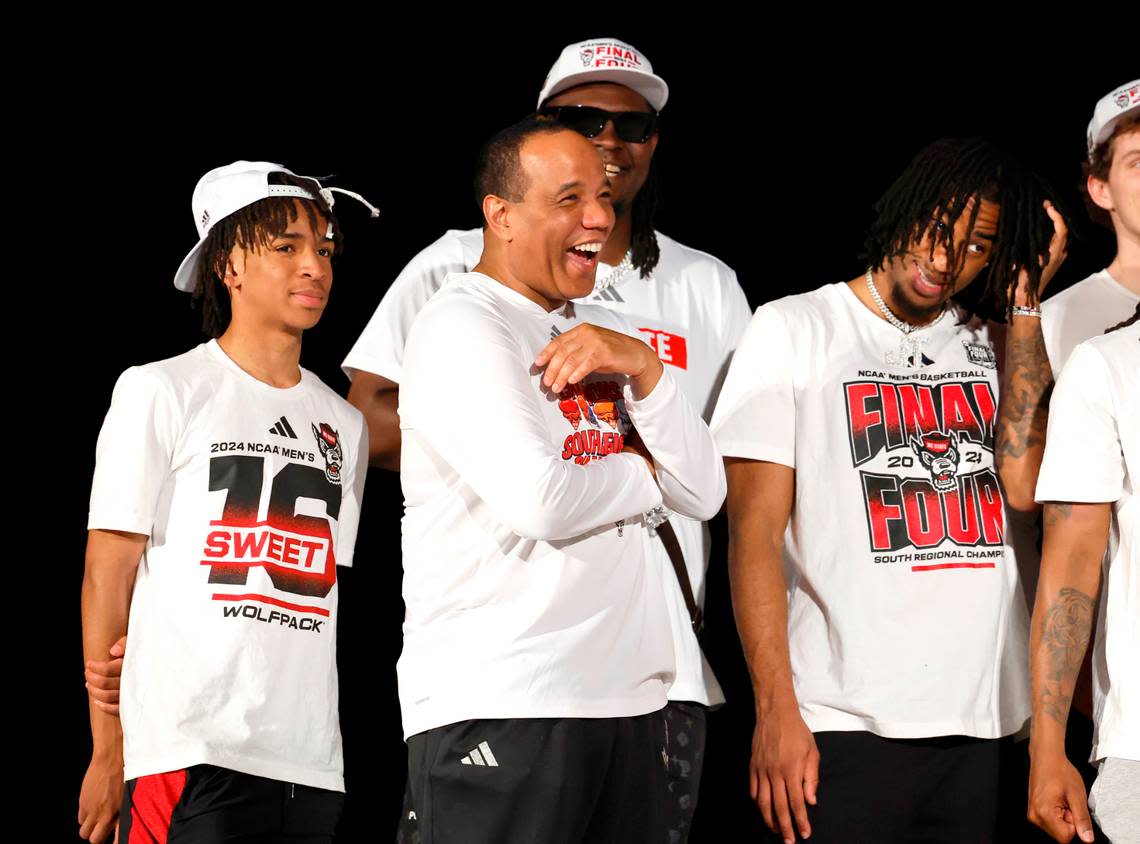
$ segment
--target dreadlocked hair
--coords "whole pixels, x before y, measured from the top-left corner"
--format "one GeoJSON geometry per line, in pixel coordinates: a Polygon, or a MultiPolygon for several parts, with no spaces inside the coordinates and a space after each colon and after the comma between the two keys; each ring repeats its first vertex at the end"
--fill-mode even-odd
{"type": "Polygon", "coordinates": [[[322,236],[321,217],[330,222],[333,229],[334,255],[339,255],[342,248],[342,235],[334,213],[318,193],[314,181],[279,172],[268,174],[269,184],[290,185],[303,188],[317,195],[317,199],[283,196],[268,197],[246,206],[218,221],[209,231],[202,246],[197,272],[197,279],[192,295],[192,304],[202,309],[202,330],[208,337],[217,338],[223,334],[232,319],[230,295],[223,280],[228,260],[235,246],[247,251],[258,251],[269,246],[271,241],[285,232],[289,225],[298,219],[298,206],[302,209],[312,230],[322,236]]]}
{"type": "Polygon", "coordinates": [[[923,149],[873,206],[877,215],[866,236],[863,256],[873,270],[881,270],[889,260],[903,255],[928,236],[931,260],[939,245],[945,250],[950,267],[960,267],[966,258],[966,242],[954,247],[955,225],[964,212],[968,214],[969,231],[973,230],[980,207],[981,198],[1000,204],[997,234],[979,292],[970,294],[967,309],[987,316],[1008,315],[1012,304],[1008,291],[1022,269],[1027,270],[1029,303],[1038,303],[1041,278],[1054,228],[1043,206],[1047,199],[1059,208],[1060,203],[1045,181],[985,139],[941,139],[923,149]]]}
{"type": "Polygon", "coordinates": [[[1128,327],[1140,321],[1140,305],[1138,303],[1132,316],[1117,324],[1105,330],[1105,334],[1128,327]]]}
{"type": "Polygon", "coordinates": [[[630,245],[632,266],[639,271],[641,279],[648,278],[659,262],[660,250],[655,231],[655,219],[661,196],[656,155],[651,161],[645,182],[633,201],[631,209],[631,236],[630,245]]]}

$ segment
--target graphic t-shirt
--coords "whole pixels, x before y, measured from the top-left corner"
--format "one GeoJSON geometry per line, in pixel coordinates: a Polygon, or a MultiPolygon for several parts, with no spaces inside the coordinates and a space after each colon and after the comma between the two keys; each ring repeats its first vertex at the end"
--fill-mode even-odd
{"type": "Polygon", "coordinates": [[[959,734],[991,738],[1016,732],[1029,716],[1026,609],[1013,556],[1005,542],[1003,499],[992,460],[998,386],[994,342],[986,324],[952,308],[936,323],[913,333],[914,344],[864,305],[846,284],[836,283],[807,294],[781,299],[758,309],[730,369],[713,420],[714,435],[724,455],[783,464],[796,469],[795,500],[785,539],[790,654],[795,689],[804,719],[811,730],[863,730],[898,738],[959,734]]]}
{"type": "MultiPolygon", "coordinates": [[[[614,268],[600,264],[595,292],[579,302],[598,305],[625,316],[656,351],[692,405],[708,421],[730,359],[752,314],[733,270],[713,256],[685,246],[658,232],[660,261],[647,281],[636,271],[627,272],[612,286],[604,286],[614,268]]],[[[363,332],[342,364],[348,375],[357,370],[374,373],[401,384],[405,340],[415,318],[449,273],[468,272],[479,262],[484,244],[481,229],[466,231],[451,230],[414,257],[391,285],[363,332]]],[[[667,553],[659,541],[651,551],[663,583],[676,647],[677,677],[669,698],[718,705],[724,697],[691,629],[689,616],[667,553]]],[[[705,572],[709,551],[709,534],[701,523],[676,515],[670,519],[681,547],[694,594],[703,605],[705,572]]]]}
{"type": "Polygon", "coordinates": [[[1093,655],[1094,720],[1093,761],[1108,757],[1140,760],[1140,498],[1135,494],[1140,468],[1140,325],[1134,324],[1080,344],[1072,352],[1051,399],[1047,444],[1036,491],[1038,501],[1099,503],[1113,502],[1115,529],[1104,564],[1098,625],[1093,655]]]}
{"type": "Polygon", "coordinates": [[[405,737],[456,721],[481,718],[612,717],[640,715],[662,707],[674,675],[673,645],[660,576],[652,551],[661,541],[651,535],[641,514],[660,504],[694,519],[708,518],[720,508],[725,492],[723,467],[706,425],[685,398],[668,367],[650,394],[635,401],[625,376],[595,374],[553,396],[544,386],[533,358],[552,338],[584,322],[638,336],[624,318],[600,308],[571,303],[552,313],[483,274],[454,275],[423,310],[408,336],[400,394],[405,624],[398,676],[405,737]],[[642,458],[621,451],[633,427],[655,459],[656,483],[642,458]]]}
{"type": "Polygon", "coordinates": [[[121,697],[126,779],[205,763],[278,780],[344,791],[335,653],[337,590],[336,565],[351,565],[367,459],[366,431],[360,414],[305,369],[296,386],[280,390],[257,380],[235,365],[214,340],[180,356],[126,370],[119,379],[98,442],[88,527],[149,535],[136,578],[129,619],[130,642],[124,662],[121,697]]]}
{"type": "Polygon", "coordinates": [[[1122,322],[1134,313],[1140,298],[1115,280],[1106,269],[1095,273],[1046,300],[1042,306],[1042,328],[1047,352],[1055,378],[1059,376],[1069,356],[1076,345],[1090,338],[1101,335],[1109,328],[1122,322]]]}

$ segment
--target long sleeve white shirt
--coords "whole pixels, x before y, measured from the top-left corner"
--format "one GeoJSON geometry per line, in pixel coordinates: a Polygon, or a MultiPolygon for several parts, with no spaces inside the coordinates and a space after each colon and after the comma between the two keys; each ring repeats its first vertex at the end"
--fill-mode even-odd
{"type": "Polygon", "coordinates": [[[424,308],[407,338],[401,385],[404,593],[407,608],[404,649],[398,668],[405,735],[471,718],[536,717],[610,717],[643,714],[663,706],[674,672],[671,638],[660,579],[651,567],[656,549],[640,514],[660,503],[698,520],[717,512],[725,494],[724,468],[708,430],[667,372],[649,395],[635,402],[626,378],[599,374],[555,397],[546,390],[532,361],[553,335],[586,321],[638,337],[624,318],[600,308],[575,304],[551,313],[489,277],[472,273],[454,276],[424,308]],[[637,455],[620,454],[623,438],[633,426],[654,456],[657,482],[637,455]]]}

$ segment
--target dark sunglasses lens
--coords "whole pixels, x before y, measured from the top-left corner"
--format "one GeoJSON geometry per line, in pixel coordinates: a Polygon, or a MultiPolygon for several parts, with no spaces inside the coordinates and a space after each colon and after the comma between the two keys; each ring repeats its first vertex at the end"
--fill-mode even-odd
{"type": "Polygon", "coordinates": [[[608,120],[613,119],[616,133],[623,141],[634,143],[645,143],[655,131],[657,116],[650,112],[625,112],[613,113],[593,107],[583,106],[565,106],[546,109],[539,113],[543,116],[551,117],[588,138],[593,138],[603,131],[608,120]]]}
{"type": "Polygon", "coordinates": [[[619,138],[629,143],[645,143],[653,133],[656,121],[656,114],[640,112],[625,112],[614,115],[615,130],[619,138]]]}
{"type": "Polygon", "coordinates": [[[555,110],[553,115],[560,123],[591,139],[603,131],[607,117],[607,113],[599,109],[588,107],[562,107],[555,110]]]}

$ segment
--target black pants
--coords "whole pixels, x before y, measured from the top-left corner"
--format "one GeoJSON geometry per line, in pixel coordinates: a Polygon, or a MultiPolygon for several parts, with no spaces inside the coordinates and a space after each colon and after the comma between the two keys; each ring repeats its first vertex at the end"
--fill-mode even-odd
{"type": "Polygon", "coordinates": [[[820,754],[820,776],[816,806],[807,806],[812,831],[810,844],[874,842],[878,844],[987,844],[994,841],[1001,741],[957,736],[916,739],[886,739],[867,732],[819,732],[814,735],[820,754]]]}
{"type": "Polygon", "coordinates": [[[127,782],[120,817],[119,844],[148,844],[164,840],[170,844],[259,844],[331,844],[344,802],[344,793],[263,778],[209,765],[198,765],[184,770],[141,777],[127,782]]]}
{"type": "Polygon", "coordinates": [[[667,757],[664,751],[664,722],[660,712],[642,716],[604,719],[527,719],[466,721],[430,730],[409,738],[409,786],[422,844],[477,844],[601,842],[643,842],[657,844],[667,839],[662,810],[667,757]]]}

